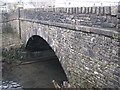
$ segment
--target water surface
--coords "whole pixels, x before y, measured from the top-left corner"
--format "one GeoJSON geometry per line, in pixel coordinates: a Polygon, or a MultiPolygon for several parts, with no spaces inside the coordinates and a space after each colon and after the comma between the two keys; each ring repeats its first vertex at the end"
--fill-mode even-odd
{"type": "MultiPolygon", "coordinates": [[[[33,59],[27,60],[18,65],[13,65],[11,64],[4,67],[3,68],[3,88],[15,88],[19,89],[24,88],[54,88],[52,81],[52,80],[56,80],[58,83],[62,83],[62,81],[67,81],[66,75],[65,74],[56,56],[55,56],[51,54],[50,57],[48,54],[47,56],[49,57],[45,58],[41,58],[40,56],[40,59],[36,58],[38,59],[33,59]],[[33,63],[28,63],[31,62],[33,63]]],[[[44,55],[45,54],[41,55],[44,56],[44,55]]]]}

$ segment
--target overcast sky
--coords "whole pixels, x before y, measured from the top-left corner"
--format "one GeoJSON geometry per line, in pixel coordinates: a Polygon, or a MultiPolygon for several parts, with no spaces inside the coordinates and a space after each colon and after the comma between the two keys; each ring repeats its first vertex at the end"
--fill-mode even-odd
{"type": "Polygon", "coordinates": [[[75,7],[83,6],[87,6],[85,7],[89,6],[87,7],[92,6],[102,6],[100,5],[105,6],[109,6],[118,5],[118,3],[120,0],[61,0],[56,0],[56,6],[58,7],[62,7],[60,6],[64,7],[69,6],[67,7],[77,6],[75,7]],[[69,3],[69,2],[70,1],[72,1],[72,3],[69,3]],[[64,2],[67,1],[69,1],[68,2],[64,2]]]}
{"type": "MultiPolygon", "coordinates": [[[[74,6],[73,7],[77,6],[75,7],[84,6],[91,6],[96,5],[94,6],[99,6],[104,5],[102,6],[116,5],[119,3],[116,3],[120,1],[120,0],[54,0],[52,1],[56,1],[55,4],[56,7],[66,7],[66,6],[70,7],[74,6]],[[70,2],[72,3],[69,3],[70,2]]],[[[53,0],[22,0],[20,1],[24,1],[22,2],[36,1],[48,1],[49,2],[53,0]]],[[[11,2],[15,2],[19,1],[21,0],[4,0],[1,1],[11,2]]]]}
{"type": "MultiPolygon", "coordinates": [[[[96,1],[101,2],[105,1],[110,2],[116,2],[120,1],[120,0],[55,0],[58,2],[71,1],[96,1]]],[[[3,1],[10,2],[15,2],[20,0],[1,0],[3,1]]],[[[21,1],[28,2],[32,0],[30,0],[23,0],[21,1]]],[[[36,1],[40,1],[42,0],[38,0],[36,1]]],[[[48,0],[48,1],[49,1],[50,0],[48,0]]]]}

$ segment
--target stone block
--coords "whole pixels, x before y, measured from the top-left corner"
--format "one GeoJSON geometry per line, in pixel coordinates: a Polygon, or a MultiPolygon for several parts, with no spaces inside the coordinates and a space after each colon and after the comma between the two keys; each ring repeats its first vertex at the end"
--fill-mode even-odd
{"type": "Polygon", "coordinates": [[[86,7],[82,7],[82,13],[84,14],[86,11],[86,7]]]}
{"type": "Polygon", "coordinates": [[[59,8],[59,13],[62,13],[62,8],[59,8]]]}
{"type": "Polygon", "coordinates": [[[118,5],[118,12],[120,12],[120,5],[118,5]]]}
{"type": "Polygon", "coordinates": [[[66,11],[66,8],[63,8],[63,13],[66,13],[67,9],[66,11]]]}
{"type": "Polygon", "coordinates": [[[112,16],[109,15],[105,17],[107,17],[107,22],[110,23],[111,23],[112,16]]]}
{"type": "Polygon", "coordinates": [[[111,15],[117,15],[118,11],[118,6],[111,6],[111,15]]]}
{"type": "Polygon", "coordinates": [[[75,12],[77,15],[79,11],[79,8],[78,7],[74,8],[76,9],[75,12]]]}
{"type": "Polygon", "coordinates": [[[102,27],[109,28],[114,28],[115,26],[115,24],[111,23],[109,23],[105,22],[101,24],[102,27]]]}
{"type": "Polygon", "coordinates": [[[53,8],[53,12],[55,12],[55,8],[53,8]]]}
{"type": "Polygon", "coordinates": [[[67,8],[64,8],[64,13],[67,13],[67,8]]]}
{"type": "Polygon", "coordinates": [[[72,14],[72,8],[69,8],[69,14],[72,14]]]}
{"type": "Polygon", "coordinates": [[[82,7],[79,8],[79,12],[81,15],[82,11],[82,7]]]}
{"type": "Polygon", "coordinates": [[[75,14],[76,12],[76,8],[74,8],[76,7],[72,8],[72,14],[75,14]]]}
{"type": "Polygon", "coordinates": [[[104,7],[100,7],[100,14],[103,15],[104,15],[104,7]]]}
{"type": "Polygon", "coordinates": [[[106,15],[110,15],[111,13],[111,7],[106,6],[105,8],[104,6],[105,12],[106,15]]]}
{"type": "Polygon", "coordinates": [[[117,27],[116,27],[120,33],[120,24],[117,24],[117,27]]]}
{"type": "Polygon", "coordinates": [[[105,22],[107,18],[105,17],[107,16],[99,16],[99,20],[102,22],[105,22]]]}
{"type": "Polygon", "coordinates": [[[96,7],[96,14],[99,15],[100,13],[100,7],[96,7]]]}
{"type": "Polygon", "coordinates": [[[67,15],[69,12],[69,8],[67,8],[67,15]]]}
{"type": "Polygon", "coordinates": [[[61,8],[61,13],[65,12],[64,11],[64,8],[61,8]]]}
{"type": "Polygon", "coordinates": [[[89,12],[89,7],[86,7],[86,12],[84,13],[88,14],[89,12]]]}
{"type": "Polygon", "coordinates": [[[55,12],[57,13],[57,9],[59,8],[55,8],[55,12]]]}
{"type": "Polygon", "coordinates": [[[96,12],[96,7],[92,7],[92,13],[95,14],[96,12]]]}
{"type": "Polygon", "coordinates": [[[92,7],[89,7],[89,12],[91,15],[92,11],[92,7]]]}
{"type": "Polygon", "coordinates": [[[80,7],[77,7],[77,14],[81,13],[80,12],[80,7]]]}
{"type": "Polygon", "coordinates": [[[117,23],[120,24],[120,19],[117,19],[117,23]]]}
{"type": "Polygon", "coordinates": [[[118,13],[117,18],[120,19],[120,13],[118,13]]]}

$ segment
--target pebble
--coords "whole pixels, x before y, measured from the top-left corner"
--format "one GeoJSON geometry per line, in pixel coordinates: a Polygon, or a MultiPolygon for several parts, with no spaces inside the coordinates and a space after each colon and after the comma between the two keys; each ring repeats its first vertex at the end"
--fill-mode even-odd
{"type": "Polygon", "coordinates": [[[3,85],[2,88],[6,89],[10,86],[7,85],[3,85]]]}
{"type": "Polygon", "coordinates": [[[11,81],[5,81],[4,80],[3,85],[0,86],[0,88],[5,89],[12,89],[13,90],[13,88],[19,89],[22,90],[22,88],[18,83],[11,81]]]}

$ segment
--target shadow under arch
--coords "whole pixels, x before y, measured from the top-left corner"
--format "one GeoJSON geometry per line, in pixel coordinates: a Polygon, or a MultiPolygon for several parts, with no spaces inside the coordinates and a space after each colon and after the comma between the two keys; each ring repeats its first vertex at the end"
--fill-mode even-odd
{"type": "Polygon", "coordinates": [[[33,35],[33,36],[28,39],[30,40],[28,40],[25,48],[27,49],[25,50],[32,51],[40,51],[52,49],[46,41],[41,37],[37,35],[33,35]]]}
{"type": "Polygon", "coordinates": [[[44,61],[56,62],[52,64],[51,68],[57,69],[55,71],[55,72],[58,71],[60,71],[57,73],[64,73],[60,75],[63,75],[59,78],[55,79],[54,77],[53,80],[56,79],[54,80],[58,81],[59,85],[60,84],[64,81],[68,81],[67,77],[60,62],[59,61],[58,57],[55,55],[55,53],[48,43],[41,37],[37,35],[33,35],[33,36],[29,38],[27,42],[26,47],[25,47],[27,51],[32,52],[33,52],[33,53],[37,51],[38,53],[39,51],[45,53],[45,55],[43,55],[48,57],[46,58],[42,58],[44,59],[39,61],[43,61],[46,60],[44,61]],[[51,60],[54,59],[56,60],[51,60]]]}

